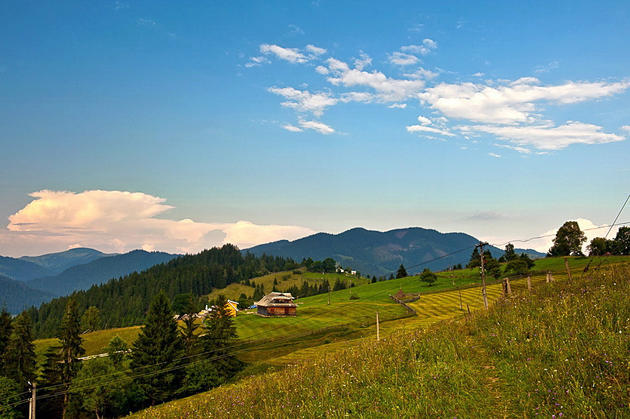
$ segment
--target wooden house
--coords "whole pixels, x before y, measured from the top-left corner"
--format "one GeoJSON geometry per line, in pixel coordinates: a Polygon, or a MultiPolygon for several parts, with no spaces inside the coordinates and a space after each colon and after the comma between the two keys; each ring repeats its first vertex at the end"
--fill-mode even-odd
{"type": "Polygon", "coordinates": [[[297,305],[293,302],[294,298],[290,293],[272,292],[264,297],[256,303],[257,309],[257,315],[265,317],[290,316],[297,316],[297,305]]]}

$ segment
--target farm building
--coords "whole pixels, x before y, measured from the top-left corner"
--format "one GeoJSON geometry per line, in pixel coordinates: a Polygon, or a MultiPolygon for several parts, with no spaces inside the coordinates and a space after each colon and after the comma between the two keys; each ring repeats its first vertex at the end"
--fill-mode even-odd
{"type": "Polygon", "coordinates": [[[256,303],[258,315],[266,317],[279,316],[296,316],[297,312],[296,311],[297,305],[293,302],[294,298],[290,293],[272,292],[264,297],[256,303]]]}
{"type": "MultiPolygon", "coordinates": [[[[238,302],[234,301],[228,299],[226,304],[225,309],[230,317],[235,317],[239,311],[238,306],[238,302]]],[[[210,306],[209,308],[207,304],[204,309],[196,315],[199,318],[205,318],[211,315],[212,311],[216,309],[216,306],[210,306]]]]}

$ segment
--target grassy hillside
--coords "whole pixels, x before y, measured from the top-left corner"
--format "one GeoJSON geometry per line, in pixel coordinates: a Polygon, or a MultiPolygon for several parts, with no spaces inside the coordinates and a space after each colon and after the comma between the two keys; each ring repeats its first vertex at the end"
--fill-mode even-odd
{"type": "MultiPolygon", "coordinates": [[[[482,306],[482,301],[479,288],[480,281],[478,269],[464,269],[455,271],[438,273],[438,281],[430,287],[415,276],[368,284],[366,279],[354,279],[355,283],[364,282],[364,285],[330,293],[331,302],[328,306],[328,294],[317,295],[297,300],[298,306],[298,316],[293,318],[260,318],[251,311],[241,312],[235,321],[240,342],[238,356],[246,362],[285,365],[318,352],[331,350],[339,346],[348,345],[351,340],[375,334],[375,313],[379,311],[382,333],[388,333],[396,329],[422,327],[440,320],[463,316],[459,306],[459,289],[461,289],[464,312],[468,304],[472,311],[482,306]],[[391,300],[390,296],[400,291],[421,295],[420,300],[409,304],[419,315],[411,317],[405,309],[391,300]],[[350,300],[351,294],[360,298],[350,300]]],[[[131,344],[138,333],[139,326],[123,328],[108,329],[82,335],[87,355],[101,353],[111,338],[117,334],[131,344]]],[[[287,271],[255,278],[254,283],[259,281],[271,289],[274,277],[281,284],[307,277],[309,281],[317,279],[322,274],[306,273],[298,276],[287,271]],[[291,274],[291,279],[283,281],[283,275],[291,274]]],[[[563,258],[548,258],[536,261],[535,271],[552,271],[556,280],[566,278],[563,258]]],[[[630,263],[630,257],[612,257],[596,258],[592,266],[606,266],[630,263]]],[[[590,258],[568,258],[574,276],[579,277],[590,258]]],[[[490,303],[498,297],[501,286],[488,279],[488,294],[490,303]]],[[[56,339],[41,339],[36,341],[38,353],[43,353],[47,347],[54,343],[56,339]]],[[[533,283],[545,281],[543,274],[533,276],[533,283]]],[[[333,281],[343,274],[325,274],[328,280],[333,281]]],[[[524,281],[512,281],[515,288],[523,287],[524,281]]],[[[242,284],[232,284],[227,289],[242,284]]]]}
{"type": "MultiPolygon", "coordinates": [[[[580,278],[579,274],[570,282],[557,275],[555,283],[547,284],[538,279],[531,295],[516,281],[512,297],[498,302],[489,312],[477,311],[463,320],[441,322],[427,329],[393,331],[379,343],[370,337],[344,349],[315,354],[280,371],[253,376],[208,392],[148,409],[134,416],[139,418],[318,416],[410,417],[427,416],[452,417],[625,417],[630,416],[630,395],[627,384],[630,380],[630,370],[627,366],[630,328],[630,269],[620,266],[580,278]]],[[[428,295],[414,303],[431,313],[430,304],[441,298],[451,307],[454,291],[447,300],[444,293],[428,295]]],[[[400,323],[421,321],[406,319],[400,323]]]]}
{"type": "Polygon", "coordinates": [[[285,291],[294,285],[300,287],[304,281],[308,281],[310,285],[319,284],[323,281],[328,281],[331,287],[339,279],[345,282],[348,287],[352,282],[356,285],[361,285],[369,282],[368,278],[354,276],[338,273],[318,273],[308,272],[302,267],[299,274],[292,271],[287,271],[272,273],[251,279],[250,281],[251,287],[240,283],[233,283],[222,289],[215,289],[207,296],[211,300],[215,300],[221,293],[230,299],[237,300],[242,293],[249,297],[253,295],[255,286],[262,284],[266,293],[272,292],[274,280],[278,283],[277,288],[281,291],[285,291]]]}

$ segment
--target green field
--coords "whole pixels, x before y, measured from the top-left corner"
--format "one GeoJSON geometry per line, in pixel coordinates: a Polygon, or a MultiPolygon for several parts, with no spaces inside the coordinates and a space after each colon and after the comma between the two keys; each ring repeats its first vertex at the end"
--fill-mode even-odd
{"type": "MultiPolygon", "coordinates": [[[[373,337],[326,345],[301,351],[302,359],[281,370],[254,375],[207,392],[147,409],[134,416],[142,418],[213,417],[222,418],[251,417],[459,417],[630,417],[630,370],[627,366],[630,324],[630,270],[627,265],[581,275],[576,271],[572,282],[557,271],[554,282],[546,284],[542,275],[533,278],[533,293],[528,292],[524,280],[513,281],[513,295],[494,304],[488,313],[479,309],[460,321],[449,320],[436,323],[428,328],[417,328],[418,323],[459,311],[459,291],[428,294],[413,303],[421,315],[386,324],[402,326],[396,330],[390,330],[379,343],[373,337]]],[[[476,287],[462,291],[462,298],[480,305],[481,298],[476,287]]],[[[489,286],[489,294],[494,301],[500,292],[497,284],[489,286]]]]}
{"type": "MultiPolygon", "coordinates": [[[[479,269],[464,269],[455,271],[438,273],[438,281],[430,286],[415,277],[410,277],[371,283],[365,278],[353,280],[361,285],[330,293],[330,305],[328,305],[329,294],[324,294],[298,299],[298,317],[264,318],[256,316],[251,309],[241,312],[235,319],[239,342],[238,357],[249,363],[261,363],[283,365],[318,351],[318,346],[323,351],[342,346],[355,339],[375,334],[375,315],[378,310],[383,334],[399,329],[423,327],[434,322],[463,315],[459,307],[459,294],[461,289],[464,310],[467,304],[473,311],[481,306],[479,269]],[[411,294],[419,294],[421,299],[409,305],[418,313],[413,317],[402,307],[389,297],[400,291],[411,294]],[[351,300],[351,294],[360,298],[351,300]]],[[[102,330],[82,335],[87,356],[102,353],[112,337],[118,335],[131,345],[139,332],[139,326],[125,328],[102,330]]],[[[321,278],[321,274],[307,273],[296,275],[289,271],[257,278],[251,281],[263,283],[271,289],[275,277],[280,284],[307,278],[311,281],[321,278]]],[[[557,280],[566,278],[563,258],[538,259],[533,270],[539,272],[551,270],[557,280]]],[[[630,262],[630,257],[611,256],[602,258],[596,258],[590,267],[626,264],[630,262]]],[[[571,257],[569,263],[574,276],[579,276],[590,259],[571,257]]],[[[36,350],[40,360],[47,347],[55,344],[56,339],[36,340],[36,350]]],[[[489,301],[493,301],[500,294],[500,286],[488,279],[488,291],[489,301]]],[[[325,279],[333,282],[338,278],[343,278],[344,274],[326,274],[325,279]]],[[[535,275],[532,281],[539,282],[544,280],[544,275],[535,275]]],[[[515,288],[525,283],[521,281],[512,281],[515,288]]]]}
{"type": "Polygon", "coordinates": [[[213,300],[221,294],[232,300],[236,300],[243,294],[250,298],[253,294],[255,285],[262,285],[266,294],[273,290],[274,280],[278,283],[277,288],[280,291],[285,291],[294,286],[300,287],[304,281],[308,281],[311,285],[320,283],[324,281],[328,281],[331,289],[336,280],[344,281],[348,287],[352,283],[359,285],[365,284],[370,281],[364,277],[358,277],[347,274],[335,273],[320,273],[308,272],[302,267],[299,274],[294,273],[294,271],[286,271],[268,274],[250,280],[251,286],[238,283],[233,283],[222,289],[214,289],[208,296],[209,300],[213,300]]]}

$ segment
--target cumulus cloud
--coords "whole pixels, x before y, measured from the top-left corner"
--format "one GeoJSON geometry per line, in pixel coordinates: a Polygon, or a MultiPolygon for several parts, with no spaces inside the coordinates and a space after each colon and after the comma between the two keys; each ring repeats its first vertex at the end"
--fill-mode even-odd
{"type": "Polygon", "coordinates": [[[447,130],[435,127],[424,125],[412,125],[406,127],[406,130],[411,133],[430,133],[442,135],[452,137],[456,135],[447,130]]]}
{"type": "Polygon", "coordinates": [[[354,59],[353,63],[355,68],[359,70],[363,70],[366,67],[370,66],[372,62],[372,58],[363,52],[361,52],[359,58],[354,59]]]}
{"type": "Polygon", "coordinates": [[[438,76],[438,73],[426,69],[422,67],[419,67],[418,69],[413,72],[409,73],[404,73],[403,75],[410,78],[415,79],[423,79],[430,80],[438,76]]]}
{"type": "Polygon", "coordinates": [[[317,116],[321,116],[326,108],[334,105],[339,102],[336,98],[332,97],[327,93],[314,93],[304,90],[304,91],[289,87],[281,88],[273,87],[268,89],[270,92],[284,97],[288,101],[280,103],[282,106],[294,109],[300,112],[310,112],[317,116]]]}
{"type": "Polygon", "coordinates": [[[388,108],[395,109],[405,109],[407,105],[406,103],[394,103],[390,105],[389,104],[388,108]]]}
{"type": "Polygon", "coordinates": [[[541,150],[560,150],[572,144],[598,144],[622,141],[625,137],[615,134],[602,132],[602,127],[596,125],[578,122],[569,121],[565,125],[557,126],[553,126],[549,124],[541,125],[513,126],[480,125],[468,126],[461,126],[457,128],[464,132],[468,132],[472,131],[489,133],[494,135],[501,139],[511,142],[520,146],[531,146],[541,150]]]}
{"type": "Polygon", "coordinates": [[[285,124],[287,125],[283,125],[283,128],[288,131],[293,132],[300,132],[304,131],[300,128],[291,124],[285,124]]]}
{"type": "Polygon", "coordinates": [[[36,249],[41,252],[54,251],[80,246],[93,247],[108,252],[123,252],[139,248],[181,253],[194,252],[225,243],[232,243],[242,248],[280,239],[295,239],[313,233],[310,229],[298,226],[268,225],[257,225],[245,220],[234,223],[213,223],[197,222],[190,219],[172,220],[162,216],[173,207],[165,203],[165,199],[139,192],[92,190],[77,193],[65,191],[43,190],[30,194],[35,199],[10,217],[7,230],[0,232],[0,246],[3,252],[15,252],[21,249],[36,249]]]}
{"type": "Polygon", "coordinates": [[[354,87],[359,86],[368,87],[374,90],[379,101],[384,102],[400,102],[415,96],[421,91],[425,84],[424,80],[418,80],[396,79],[388,77],[381,72],[377,71],[367,72],[355,68],[351,69],[345,62],[330,57],[327,61],[329,71],[333,74],[327,80],[335,86],[354,87]]]}
{"type": "Polygon", "coordinates": [[[609,83],[603,82],[568,82],[560,85],[542,86],[536,77],[524,77],[510,83],[494,86],[471,83],[452,84],[444,83],[428,88],[417,96],[425,103],[449,117],[488,123],[504,124],[531,123],[538,119],[536,102],[543,101],[562,104],[576,103],[588,100],[609,96],[620,92],[630,87],[630,81],[609,83]]]}
{"type": "Polygon", "coordinates": [[[250,61],[245,64],[245,67],[249,68],[262,65],[263,64],[268,63],[269,61],[266,57],[262,56],[256,56],[254,57],[250,57],[250,61]]]}
{"type": "Polygon", "coordinates": [[[413,55],[401,52],[393,52],[389,57],[390,63],[397,65],[405,66],[415,64],[419,62],[419,58],[413,55]]]}
{"type": "Polygon", "coordinates": [[[326,49],[309,44],[305,48],[307,51],[315,55],[316,56],[318,56],[326,53],[327,51],[326,49]]]}
{"type": "MultiPolygon", "coordinates": [[[[586,218],[576,218],[572,220],[577,222],[580,228],[584,233],[587,239],[583,246],[583,252],[587,255],[587,247],[591,240],[596,237],[604,237],[608,230],[609,229],[608,224],[598,224],[586,218]]],[[[553,244],[553,240],[557,231],[561,225],[557,225],[559,226],[552,228],[541,234],[542,238],[530,240],[524,242],[524,247],[530,247],[540,252],[544,252],[546,253],[553,244]]],[[[616,226],[611,229],[608,239],[614,238],[620,226],[616,226]]],[[[518,242],[513,243],[518,247],[518,242]]]]}
{"type": "Polygon", "coordinates": [[[299,125],[304,129],[308,129],[313,130],[321,134],[327,135],[336,132],[333,128],[326,124],[318,121],[310,121],[300,120],[299,125]]]}
{"type": "Polygon", "coordinates": [[[282,47],[278,45],[272,44],[262,44],[259,48],[260,52],[267,55],[270,54],[274,55],[278,58],[287,61],[291,63],[304,63],[308,61],[308,58],[296,48],[288,48],[282,47]]]}
{"type": "Polygon", "coordinates": [[[490,156],[496,158],[501,158],[501,155],[500,155],[496,153],[491,152],[487,154],[490,156]]]}
{"type": "Polygon", "coordinates": [[[433,50],[437,49],[437,42],[431,39],[427,38],[423,40],[422,44],[418,45],[407,45],[400,48],[401,51],[411,53],[425,55],[429,54],[433,50]]]}

